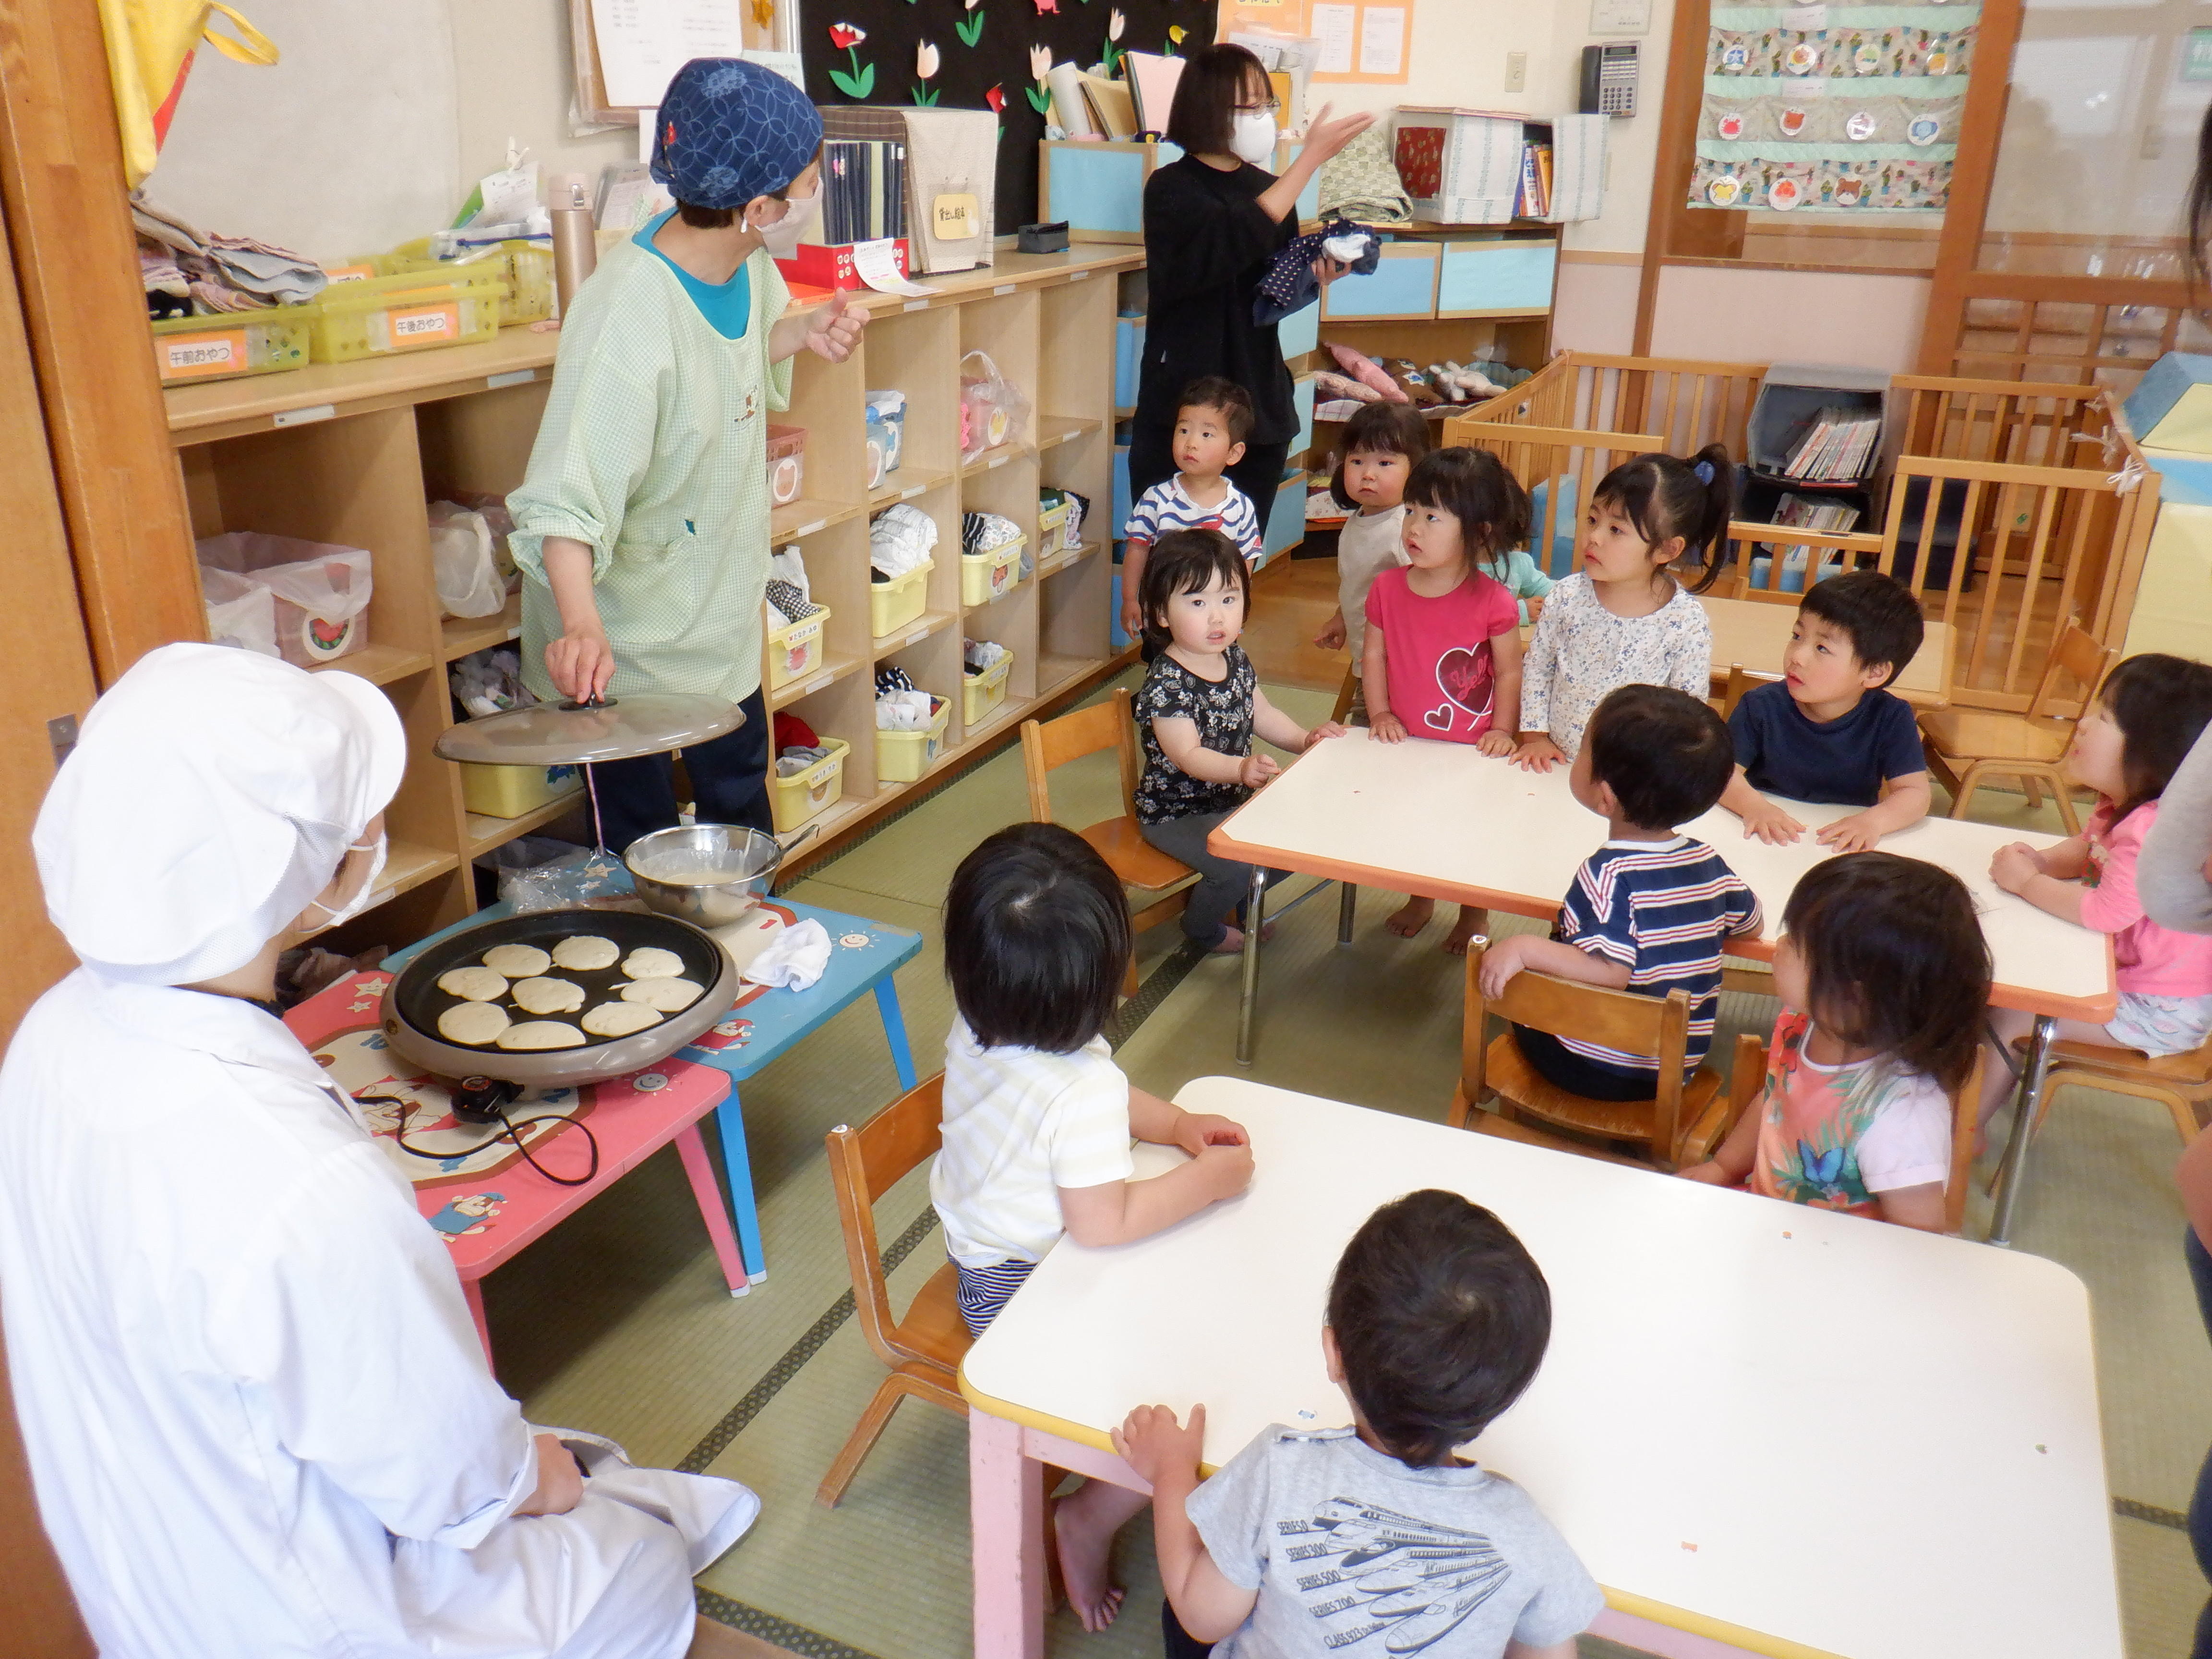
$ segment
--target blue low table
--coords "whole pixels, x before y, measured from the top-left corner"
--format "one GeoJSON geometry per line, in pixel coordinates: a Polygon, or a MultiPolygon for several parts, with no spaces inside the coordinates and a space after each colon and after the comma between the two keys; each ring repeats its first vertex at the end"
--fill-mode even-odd
{"type": "MultiPolygon", "coordinates": [[[[767,906],[793,922],[807,920],[820,921],[831,940],[831,955],[822,977],[808,990],[772,989],[748,984],[726,1017],[694,1043],[678,1051],[678,1058],[721,1070],[730,1079],[730,1093],[714,1114],[725,1154],[726,1175],[747,1287],[767,1275],[738,1087],[865,994],[872,989],[901,1087],[910,1090],[918,1082],[893,979],[894,969],[913,958],[922,946],[921,935],[873,921],[785,899],[775,899],[767,906]]],[[[395,972],[423,949],[465,930],[511,915],[511,908],[502,902],[480,910],[464,921],[393,953],[383,966],[395,972]]]]}

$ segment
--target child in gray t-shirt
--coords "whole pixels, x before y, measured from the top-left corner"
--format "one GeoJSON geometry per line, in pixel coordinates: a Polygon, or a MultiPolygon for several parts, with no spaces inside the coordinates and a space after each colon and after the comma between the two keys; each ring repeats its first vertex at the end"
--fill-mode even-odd
{"type": "Polygon", "coordinates": [[[1520,1396],[1540,1364],[1550,1330],[1549,1289],[1532,1257],[1496,1216],[1454,1193],[1415,1191],[1376,1211],[1347,1246],[1331,1285],[1323,1343],[1330,1375],[1352,1401],[1354,1427],[1310,1432],[1271,1425],[1202,1485],[1198,1479],[1205,1416],[1201,1404],[1182,1428],[1167,1407],[1139,1407],[1115,1436],[1116,1449],[1152,1486],[1157,1550],[1169,1604],[1162,1614],[1170,1659],[1215,1649],[1215,1659],[1359,1659],[1412,1653],[1442,1659],[1574,1659],[1575,1641],[1604,1605],[1597,1584],[1522,1488],[1454,1455],[1520,1396]]]}

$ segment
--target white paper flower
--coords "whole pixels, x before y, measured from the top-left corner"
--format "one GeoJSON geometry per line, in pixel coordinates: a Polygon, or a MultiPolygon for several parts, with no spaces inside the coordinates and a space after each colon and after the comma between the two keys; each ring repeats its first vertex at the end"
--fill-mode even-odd
{"type": "Polygon", "coordinates": [[[1125,19],[1119,9],[1110,10],[1108,33],[1109,40],[1117,41],[1121,38],[1125,25],[1125,19]]]}
{"type": "Polygon", "coordinates": [[[923,81],[930,80],[938,73],[940,62],[939,51],[933,43],[924,40],[918,44],[916,57],[916,74],[918,78],[923,81]]]}
{"type": "Polygon", "coordinates": [[[1033,46],[1030,52],[1030,65],[1033,79],[1041,82],[1045,80],[1052,66],[1053,59],[1051,49],[1045,46],[1033,46]]]}

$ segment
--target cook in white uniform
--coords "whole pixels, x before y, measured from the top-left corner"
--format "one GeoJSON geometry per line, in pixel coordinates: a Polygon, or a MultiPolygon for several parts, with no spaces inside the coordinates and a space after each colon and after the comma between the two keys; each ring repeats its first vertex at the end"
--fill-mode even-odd
{"type": "Polygon", "coordinates": [[[38,1000],[0,1064],[0,1297],[15,1395],[41,1516],[104,1659],[289,1659],[293,1656],[675,1659],[693,1636],[692,1576],[750,1524],[758,1500],[734,1482],[632,1468],[607,1442],[534,1431],[489,1372],[447,1251],[347,1099],[281,1023],[261,1009],[283,945],[366,902],[384,854],[381,813],[400,779],[405,740],[391,702],[368,682],[213,646],[173,645],[148,654],[98,702],[45,802],[33,837],[49,912],[83,965],[38,1000]]]}

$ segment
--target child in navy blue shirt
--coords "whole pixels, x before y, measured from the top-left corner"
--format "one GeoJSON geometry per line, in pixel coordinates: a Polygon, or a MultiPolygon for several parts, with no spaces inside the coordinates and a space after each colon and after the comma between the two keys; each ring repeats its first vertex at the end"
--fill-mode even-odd
{"type": "MultiPolygon", "coordinates": [[[[1679,987],[1692,998],[1685,1071],[1697,1068],[1711,1044],[1726,939],[1759,933],[1763,921],[1758,899],[1713,848],[1674,828],[1707,813],[1720,798],[1733,769],[1729,732],[1706,703],[1676,689],[1638,684],[1620,687],[1601,701],[1589,723],[1570,778],[1577,801],[1608,821],[1608,838],[1578,869],[1551,938],[1515,935],[1489,947],[1480,966],[1480,988],[1492,999],[1522,969],[1662,999],[1679,987]]],[[[1654,1059],[1515,1025],[1516,1042],[1533,1068],[1555,1085],[1590,1099],[1647,1102],[1656,1093],[1657,1069],[1654,1059]]]]}
{"type": "Polygon", "coordinates": [[[1839,854],[1869,850],[1882,837],[1917,823],[1930,809],[1929,783],[1918,731],[1911,706],[1885,689],[1911,660],[1924,637],[1919,604],[1905,586],[1876,570],[1860,570],[1817,583],[1805,593],[1784,659],[1784,679],[1753,689],[1740,701],[1729,720],[1738,768],[1720,802],[1744,820],[1744,833],[1775,845],[1796,842],[1807,828],[1766,795],[1808,803],[1850,805],[1869,809],[1832,823],[1816,833],[1818,842],[1839,854]]]}

